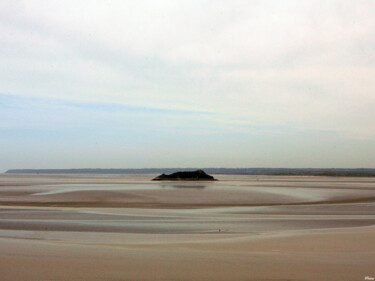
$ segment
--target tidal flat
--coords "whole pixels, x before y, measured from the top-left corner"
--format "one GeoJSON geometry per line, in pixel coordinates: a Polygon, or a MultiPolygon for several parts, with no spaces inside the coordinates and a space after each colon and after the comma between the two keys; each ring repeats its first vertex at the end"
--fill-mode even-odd
{"type": "Polygon", "coordinates": [[[224,175],[213,175],[219,180],[214,182],[152,182],[153,175],[61,175],[0,174],[0,280],[346,280],[364,280],[365,276],[375,277],[375,178],[303,177],[224,175]]]}

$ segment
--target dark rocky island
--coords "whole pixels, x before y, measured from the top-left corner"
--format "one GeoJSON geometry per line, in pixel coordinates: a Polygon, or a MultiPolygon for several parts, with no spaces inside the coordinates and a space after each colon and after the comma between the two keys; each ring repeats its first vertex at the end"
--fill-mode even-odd
{"type": "Polygon", "coordinates": [[[185,171],[173,173],[169,175],[163,174],[153,179],[155,181],[171,180],[176,181],[213,181],[217,180],[213,177],[207,174],[202,170],[198,170],[194,171],[185,171]]]}

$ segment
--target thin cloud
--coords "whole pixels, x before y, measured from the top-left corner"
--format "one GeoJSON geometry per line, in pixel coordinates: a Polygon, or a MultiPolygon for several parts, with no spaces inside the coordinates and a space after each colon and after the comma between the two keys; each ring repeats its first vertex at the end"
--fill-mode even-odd
{"type": "MultiPolygon", "coordinates": [[[[329,145],[324,132],[329,132],[344,140],[372,141],[375,135],[374,119],[375,59],[375,1],[144,1],[0,1],[0,92],[16,97],[39,99],[34,111],[7,108],[0,104],[4,124],[21,127],[38,124],[42,113],[51,117],[54,113],[47,107],[56,108],[66,102],[73,117],[65,122],[63,116],[49,118],[61,125],[68,124],[80,116],[90,124],[90,117],[101,124],[124,119],[126,114],[106,113],[101,106],[88,108],[88,104],[119,106],[129,113],[127,117],[138,125],[158,123],[198,134],[216,134],[223,131],[251,135],[264,129],[276,138],[291,133],[304,135],[307,131],[322,135],[321,146],[329,145]],[[163,119],[168,112],[177,116],[173,121],[163,119]],[[47,99],[60,100],[50,104],[47,99]],[[96,113],[89,116],[88,111],[96,113]],[[16,117],[20,113],[24,118],[16,117]]],[[[174,133],[167,130],[166,135],[174,133]]],[[[20,98],[19,103],[26,102],[20,98]]]]}

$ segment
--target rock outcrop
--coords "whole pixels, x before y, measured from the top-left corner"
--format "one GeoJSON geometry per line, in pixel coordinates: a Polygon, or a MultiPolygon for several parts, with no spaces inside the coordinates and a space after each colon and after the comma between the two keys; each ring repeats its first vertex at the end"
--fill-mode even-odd
{"type": "Polygon", "coordinates": [[[169,175],[163,174],[153,179],[155,181],[169,180],[174,181],[213,181],[217,180],[213,177],[207,174],[202,170],[198,170],[194,171],[183,171],[174,173],[169,175]]]}

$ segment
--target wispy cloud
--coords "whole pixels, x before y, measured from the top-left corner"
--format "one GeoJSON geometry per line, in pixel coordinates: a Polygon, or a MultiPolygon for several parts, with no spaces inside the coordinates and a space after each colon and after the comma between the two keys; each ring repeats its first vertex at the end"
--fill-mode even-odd
{"type": "Polygon", "coordinates": [[[59,130],[69,128],[91,128],[97,131],[102,129],[119,128],[129,129],[131,127],[137,127],[143,130],[151,129],[151,124],[158,128],[174,124],[176,122],[160,122],[169,119],[174,119],[180,122],[186,122],[198,119],[199,117],[202,121],[212,115],[212,113],[188,110],[181,110],[161,108],[131,106],[120,104],[100,102],[81,102],[52,98],[27,97],[4,94],[0,94],[0,128],[4,129],[8,128],[15,129],[50,129],[54,128],[59,130]],[[145,121],[151,123],[148,128],[144,126],[145,121]]]}

